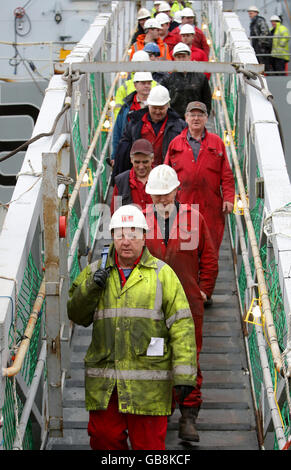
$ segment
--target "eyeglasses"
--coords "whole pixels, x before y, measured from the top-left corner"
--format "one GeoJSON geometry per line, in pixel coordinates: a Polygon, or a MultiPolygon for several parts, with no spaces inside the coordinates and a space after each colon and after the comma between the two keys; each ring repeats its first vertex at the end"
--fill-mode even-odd
{"type": "Polygon", "coordinates": [[[189,113],[189,117],[194,118],[202,119],[205,115],[206,114],[200,113],[193,113],[195,114],[189,113]]]}
{"type": "Polygon", "coordinates": [[[150,58],[152,56],[156,57],[160,57],[160,53],[156,52],[150,52],[149,54],[150,58]]]}

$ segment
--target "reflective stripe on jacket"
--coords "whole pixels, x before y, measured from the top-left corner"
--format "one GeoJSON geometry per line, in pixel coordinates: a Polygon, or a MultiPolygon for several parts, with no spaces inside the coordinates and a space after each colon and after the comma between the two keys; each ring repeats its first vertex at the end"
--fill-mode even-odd
{"type": "Polygon", "coordinates": [[[271,54],[274,58],[275,57],[288,61],[290,60],[289,51],[289,32],[287,28],[279,23],[278,22],[274,31],[273,38],[271,54]],[[287,38],[282,38],[280,37],[276,38],[276,36],[287,36],[287,38]]]}
{"type": "Polygon", "coordinates": [[[177,384],[194,386],[196,378],[196,349],[194,324],[184,291],[175,273],[168,265],[154,257],[145,248],[139,262],[132,272],[122,289],[119,275],[114,259],[115,248],[111,245],[106,266],[111,268],[105,289],[101,291],[94,282],[92,275],[100,263],[95,263],[86,267],[73,283],[69,292],[68,309],[69,318],[76,323],[87,327],[93,322],[92,340],[85,357],[86,376],[85,381],[86,410],[107,409],[110,397],[115,386],[117,386],[119,411],[126,413],[152,415],[166,415],[171,413],[172,387],[177,384]],[[156,351],[155,344],[160,346],[156,351]]]}

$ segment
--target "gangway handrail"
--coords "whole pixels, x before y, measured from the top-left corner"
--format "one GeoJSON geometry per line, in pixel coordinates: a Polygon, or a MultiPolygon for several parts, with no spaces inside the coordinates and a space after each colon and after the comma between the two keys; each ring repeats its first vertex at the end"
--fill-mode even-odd
{"type": "MultiPolygon", "coordinates": [[[[22,182],[22,174],[29,180],[37,175],[37,181],[38,185],[33,196],[29,202],[30,213],[35,216],[31,225],[29,227],[30,217],[25,220],[25,235],[26,249],[24,250],[22,239],[18,250],[14,257],[17,262],[11,271],[6,271],[1,275],[1,279],[5,280],[5,289],[7,281],[7,289],[2,293],[8,294],[0,296],[5,300],[0,300],[6,303],[1,315],[1,357],[2,367],[5,367],[2,374],[3,393],[1,393],[0,414],[0,431],[1,443],[3,446],[2,436],[5,431],[5,426],[3,426],[3,418],[7,429],[12,428],[16,429],[16,438],[14,442],[13,448],[18,448],[22,447],[22,441],[24,437],[27,421],[32,410],[41,429],[47,428],[59,432],[54,426],[62,423],[62,419],[60,419],[58,414],[50,414],[47,412],[54,413],[59,401],[52,412],[49,407],[49,403],[43,403],[42,409],[43,415],[41,416],[37,406],[33,405],[38,387],[41,374],[43,374],[43,360],[48,360],[48,354],[45,343],[42,343],[41,354],[37,351],[34,357],[37,361],[36,369],[34,364],[30,366],[30,358],[28,358],[27,367],[38,375],[32,377],[24,376],[28,370],[22,368],[27,364],[22,360],[27,357],[27,353],[30,342],[34,343],[34,339],[37,341],[41,337],[32,338],[33,333],[39,334],[37,327],[43,326],[38,322],[42,308],[46,293],[43,288],[46,283],[46,276],[42,277],[40,271],[42,264],[42,258],[41,243],[37,244],[38,239],[34,237],[36,233],[37,223],[42,230],[41,195],[41,180],[45,173],[42,167],[42,173],[36,153],[47,156],[52,155],[57,156],[60,166],[61,169],[66,175],[68,167],[66,166],[69,161],[68,154],[70,146],[69,142],[60,150],[55,148],[54,138],[58,140],[59,135],[67,124],[67,120],[63,119],[59,123],[56,131],[53,137],[46,135],[46,141],[41,145],[29,146],[29,148],[22,166],[21,179],[15,190],[16,194],[20,192],[19,187],[22,182]],[[8,331],[19,318],[14,313],[18,298],[18,286],[22,279],[22,286],[27,262],[27,256],[33,242],[35,242],[36,252],[31,255],[31,259],[32,269],[36,268],[35,270],[37,281],[33,280],[31,285],[35,286],[37,282],[40,278],[41,286],[39,290],[38,284],[36,292],[33,292],[33,299],[37,298],[32,310],[27,310],[21,319],[21,323],[24,327],[21,334],[20,343],[17,343],[16,353],[12,369],[9,368],[9,357],[10,345],[8,344],[7,335],[8,331]],[[13,382],[13,397],[9,397],[9,404],[11,399],[14,403],[15,424],[10,425],[3,414],[7,409],[5,405],[4,398],[5,394],[10,392],[10,386],[13,382]],[[16,419],[20,410],[17,405],[18,395],[19,391],[15,391],[17,382],[26,402],[22,412],[21,420],[16,419]],[[6,299],[11,300],[15,298],[11,308],[6,299]],[[34,266],[35,264],[33,258],[36,254],[37,258],[38,266],[34,266]],[[21,371],[16,383],[15,372],[19,373],[21,371]],[[31,161],[29,158],[31,152],[35,158],[31,161]],[[50,427],[51,416],[56,417],[52,422],[52,426],[50,427]],[[9,376],[14,378],[10,381],[5,379],[9,376]],[[5,347],[2,349],[2,340],[5,347]],[[30,168],[25,171],[28,164],[30,168]],[[9,387],[6,389],[7,383],[9,387]],[[27,384],[30,383],[30,388],[27,384]]],[[[62,83],[60,75],[55,74],[52,78],[49,86],[46,91],[44,105],[34,129],[34,135],[39,129],[41,130],[48,125],[51,129],[51,122],[53,115],[57,115],[65,100],[69,86],[70,79],[75,77],[75,75],[63,75],[69,79],[69,83],[62,83]],[[46,120],[44,120],[44,109],[48,107],[49,114],[46,120]],[[48,92],[54,93],[54,99],[48,102],[48,92]],[[48,106],[53,102],[54,106],[48,106]]],[[[103,15],[101,24],[90,25],[97,27],[96,32],[94,27],[90,28],[87,33],[90,44],[92,44],[92,50],[88,51],[88,46],[86,46],[86,50],[78,51],[78,58],[82,53],[84,58],[88,56],[89,53],[97,56],[102,50],[102,44],[101,40],[104,34],[107,33],[107,24],[116,24],[117,19],[116,14],[120,12],[119,8],[114,8],[108,17],[103,15]]],[[[124,38],[120,42],[123,48],[131,31],[133,23],[133,6],[122,6],[123,11],[129,12],[131,15],[124,15],[123,22],[116,25],[120,25],[124,38]]],[[[66,355],[68,346],[64,345],[64,358],[59,357],[62,370],[66,369],[68,363],[66,355]]],[[[6,246],[8,236],[4,237],[10,231],[11,225],[11,209],[10,211],[10,217],[5,228],[6,232],[3,230],[3,240],[6,246]]],[[[60,264],[60,291],[64,291],[63,287],[67,282],[67,278],[63,283],[62,272],[64,266],[60,264]]],[[[44,393],[47,393],[47,388],[60,385],[48,380],[47,385],[44,381],[44,393]]],[[[64,332],[61,316],[60,323],[59,337],[62,342],[62,336],[64,332]]],[[[62,250],[62,255],[66,250],[62,248],[66,246],[64,242],[60,243],[62,250]]],[[[119,52],[117,48],[116,50],[110,48],[110,52],[119,52]]],[[[98,119],[102,122],[103,116],[97,115],[98,119]]],[[[62,207],[58,208],[62,211],[65,203],[62,200],[62,207]]],[[[48,293],[53,297],[54,293],[51,289],[48,293]]],[[[87,82],[83,84],[88,88],[91,85],[87,82]]],[[[81,209],[83,209],[83,197],[81,201],[81,209]]],[[[12,205],[12,213],[17,212],[12,205]]],[[[107,146],[110,140],[110,135],[108,135],[107,146]]],[[[58,306],[58,310],[63,312],[63,304],[60,310],[58,306]]],[[[6,444],[11,445],[7,437],[6,444]]],[[[66,256],[61,262],[68,260],[66,256]]],[[[50,288],[54,287],[50,281],[50,288]]],[[[46,307],[46,320],[48,311],[46,307]]],[[[116,33],[118,28],[113,28],[116,33]]],[[[68,341],[64,336],[63,341],[68,341]]],[[[64,200],[67,198],[67,190],[64,200]]],[[[72,158],[77,156],[73,153],[72,158]]],[[[11,205],[15,201],[11,200],[11,205]]],[[[55,234],[59,234],[56,229],[55,234]]],[[[36,343],[32,347],[38,346],[36,343]]],[[[112,91],[110,91],[110,96],[112,95],[112,91]]],[[[66,178],[71,180],[70,185],[72,181],[71,178],[66,178]]],[[[91,88],[94,89],[93,83],[91,88]]],[[[29,271],[28,275],[33,272],[29,271]]],[[[72,98],[77,98],[77,95],[72,98]]],[[[67,133],[66,136],[71,136],[67,133]]],[[[7,264],[4,264],[5,269],[7,264]]]]}
{"type": "MultiPolygon", "coordinates": [[[[108,93],[108,97],[106,100],[98,125],[87,153],[85,157],[81,168],[76,182],[72,192],[70,198],[68,206],[68,217],[70,217],[79,192],[90,161],[94,152],[95,147],[101,132],[104,120],[107,114],[109,105],[116,85],[119,79],[119,73],[117,73],[115,77],[108,93]]],[[[131,38],[127,45],[126,49],[122,57],[123,62],[128,56],[128,49],[131,42],[131,38]]],[[[69,56],[64,65],[68,67],[66,73],[64,74],[68,73],[71,67],[69,56]]],[[[132,36],[131,32],[130,39],[132,36]]]]}
{"type": "MultiPolygon", "coordinates": [[[[261,299],[263,313],[264,313],[266,321],[266,327],[268,332],[272,354],[277,371],[282,374],[283,370],[281,353],[278,343],[277,335],[273,319],[268,291],[266,284],[262,263],[250,212],[244,184],[232,133],[232,130],[225,100],[223,92],[221,95],[221,101],[225,120],[226,128],[228,133],[231,152],[241,201],[243,208],[243,214],[246,224],[254,260],[254,264],[257,277],[259,294],[261,299]]],[[[204,18],[204,23],[208,26],[203,30],[207,32],[208,36],[211,37],[206,18],[204,18]]],[[[216,74],[219,89],[222,90],[221,82],[219,73],[216,74]]],[[[215,60],[217,59],[212,42],[211,40],[211,52],[215,60]]]]}
{"type": "MultiPolygon", "coordinates": [[[[282,423],[282,419],[280,414],[275,396],[265,345],[263,327],[260,325],[255,324],[256,333],[258,338],[258,344],[260,357],[263,367],[263,372],[267,395],[268,400],[274,425],[274,429],[280,450],[286,446],[286,440],[282,423]]],[[[255,286],[252,273],[241,220],[241,214],[235,214],[238,230],[238,238],[241,250],[242,261],[245,269],[246,281],[246,287],[249,292],[249,298],[255,298],[254,291],[255,286]]],[[[255,415],[257,423],[259,445],[263,451],[264,448],[263,437],[259,412],[253,391],[253,379],[251,373],[250,378],[252,385],[252,389],[253,401],[255,409],[255,415]]],[[[245,344],[248,356],[249,356],[249,347],[245,336],[245,344]]],[[[226,109],[224,115],[226,113],[229,122],[229,119],[227,108],[225,103],[226,109]]],[[[225,101],[223,94],[222,95],[222,101],[225,101]]],[[[228,130],[230,136],[232,135],[229,128],[228,130]]],[[[231,148],[232,158],[234,157],[232,149],[231,148]]],[[[235,271],[238,269],[235,263],[235,271]]],[[[222,121],[222,127],[224,124],[222,121]]],[[[238,285],[237,278],[236,281],[238,285]]]]}
{"type": "MultiPolygon", "coordinates": [[[[43,279],[40,287],[23,336],[14,358],[13,363],[10,367],[2,368],[2,372],[3,376],[12,377],[19,373],[23,364],[37,320],[45,298],[45,279],[43,279]]],[[[70,214],[74,205],[90,160],[92,156],[97,141],[100,135],[104,119],[107,113],[109,104],[113,94],[114,89],[119,78],[119,72],[115,78],[110,90],[96,131],[80,172],[69,202],[69,214],[70,214]],[[83,173],[81,174],[83,167],[84,169],[83,173]],[[73,199],[73,194],[75,195],[73,199]]],[[[91,189],[85,204],[84,209],[75,234],[68,257],[68,271],[70,271],[74,253],[78,242],[84,221],[89,208],[89,205],[92,199],[94,190],[101,172],[107,149],[111,139],[112,130],[110,130],[107,137],[98,166],[91,189]]],[[[128,49],[131,41],[129,41],[126,47],[122,60],[126,59],[128,55],[128,49]]],[[[68,73],[64,73],[65,78],[68,73]]]]}

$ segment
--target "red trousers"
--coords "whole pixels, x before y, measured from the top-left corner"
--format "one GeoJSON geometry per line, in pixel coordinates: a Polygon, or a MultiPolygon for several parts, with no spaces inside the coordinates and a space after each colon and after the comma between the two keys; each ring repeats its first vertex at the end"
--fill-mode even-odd
{"type": "MultiPolygon", "coordinates": [[[[202,346],[202,335],[203,319],[203,315],[194,315],[193,318],[195,326],[196,349],[197,351],[197,372],[196,385],[194,389],[186,398],[181,404],[184,406],[195,407],[200,407],[202,403],[202,395],[201,391],[202,383],[202,378],[203,380],[202,373],[200,367],[199,361],[199,357],[202,346]]],[[[174,394],[172,405],[172,409],[176,408],[175,407],[175,401],[177,401],[174,394]]]]}
{"type": "Polygon", "coordinates": [[[88,432],[90,439],[90,445],[93,450],[129,450],[127,440],[129,436],[132,450],[165,450],[165,441],[167,429],[167,416],[153,416],[145,415],[125,414],[118,412],[118,398],[116,389],[114,389],[107,410],[90,411],[89,415],[88,432]]]}
{"type": "Polygon", "coordinates": [[[200,352],[202,348],[202,339],[203,315],[195,315],[193,318],[195,326],[196,349],[197,351],[197,373],[196,386],[192,392],[186,398],[183,403],[184,406],[200,407],[202,403],[202,396],[201,392],[202,382],[202,373],[200,368],[199,359],[200,352]]]}

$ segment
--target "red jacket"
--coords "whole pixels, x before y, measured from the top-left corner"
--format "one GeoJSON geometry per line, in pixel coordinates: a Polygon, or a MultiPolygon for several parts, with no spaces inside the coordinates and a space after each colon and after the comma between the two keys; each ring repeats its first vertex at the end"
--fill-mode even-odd
{"type": "Polygon", "coordinates": [[[165,119],[157,135],[156,135],[154,130],[149,120],[149,114],[145,113],[142,118],[143,125],[141,130],[141,134],[140,138],[145,139],[152,143],[154,151],[154,156],[153,167],[163,163],[163,154],[162,152],[164,132],[165,128],[168,119],[167,115],[165,119]]]}
{"type": "Polygon", "coordinates": [[[202,141],[199,154],[196,163],[192,149],[187,139],[188,128],[185,128],[179,135],[172,140],[168,148],[164,163],[173,167],[177,173],[181,185],[177,193],[177,200],[182,203],[195,204],[199,204],[199,210],[205,219],[213,239],[214,245],[218,252],[223,236],[225,221],[225,217],[222,211],[222,207],[223,201],[228,201],[234,204],[235,186],[233,174],[229,164],[228,159],[223,141],[216,134],[210,133],[205,129],[205,137],[202,141]]]}
{"type": "Polygon", "coordinates": [[[170,56],[174,47],[180,40],[179,35],[169,31],[167,35],[163,40],[163,42],[167,44],[169,48],[170,56]]]}
{"type": "MultiPolygon", "coordinates": [[[[150,195],[145,192],[145,184],[138,180],[135,173],[134,168],[132,168],[124,173],[124,175],[128,180],[131,201],[127,201],[122,204],[132,203],[138,205],[143,211],[147,204],[152,204],[152,199],[150,195]],[[125,175],[126,172],[129,175],[125,175]]],[[[115,207],[114,200],[115,196],[119,196],[126,197],[128,194],[120,194],[117,183],[115,185],[113,191],[111,203],[111,215],[115,211],[117,207],[115,207]]],[[[121,175],[122,178],[122,174],[121,175]]]]}
{"type": "Polygon", "coordinates": [[[218,259],[211,238],[208,228],[202,215],[187,204],[181,204],[172,225],[167,246],[165,244],[156,218],[154,215],[154,207],[152,203],[144,212],[149,229],[146,234],[146,244],[151,254],[169,264],[175,272],[179,279],[183,287],[187,297],[193,317],[203,315],[204,307],[204,303],[200,293],[200,289],[210,297],[214,288],[218,271],[218,259]]]}

